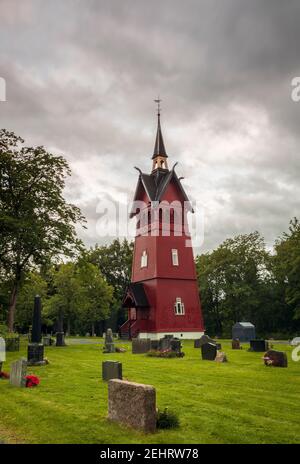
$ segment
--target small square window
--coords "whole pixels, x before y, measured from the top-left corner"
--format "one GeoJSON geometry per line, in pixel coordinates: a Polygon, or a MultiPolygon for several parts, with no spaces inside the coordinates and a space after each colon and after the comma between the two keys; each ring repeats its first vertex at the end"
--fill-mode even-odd
{"type": "Polygon", "coordinates": [[[172,263],[174,266],[178,266],[179,265],[178,254],[178,250],[176,249],[172,249],[172,263]]]}

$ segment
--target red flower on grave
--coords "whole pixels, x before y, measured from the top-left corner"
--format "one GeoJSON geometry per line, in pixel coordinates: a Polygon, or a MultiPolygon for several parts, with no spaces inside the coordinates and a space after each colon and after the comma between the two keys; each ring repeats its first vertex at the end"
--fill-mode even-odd
{"type": "Polygon", "coordinates": [[[30,388],[39,385],[40,381],[38,377],[33,375],[27,375],[26,378],[26,387],[30,388]]]}
{"type": "Polygon", "coordinates": [[[9,373],[7,373],[3,371],[1,372],[0,373],[0,378],[5,379],[9,379],[10,376],[9,373]]]}

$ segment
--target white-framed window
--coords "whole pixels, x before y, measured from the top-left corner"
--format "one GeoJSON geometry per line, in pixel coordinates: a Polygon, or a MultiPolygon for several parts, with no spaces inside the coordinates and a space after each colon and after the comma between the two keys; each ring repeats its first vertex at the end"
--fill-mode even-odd
{"type": "Polygon", "coordinates": [[[141,268],[146,267],[147,267],[148,261],[148,257],[147,252],[148,251],[144,250],[141,256],[141,268]]]}
{"type": "Polygon", "coordinates": [[[177,266],[179,265],[178,254],[178,250],[176,249],[172,249],[171,254],[172,252],[172,262],[173,266],[177,266]]]}
{"type": "Polygon", "coordinates": [[[185,313],[185,309],[184,304],[179,296],[178,298],[177,296],[174,306],[175,314],[178,315],[184,315],[185,313]]]}

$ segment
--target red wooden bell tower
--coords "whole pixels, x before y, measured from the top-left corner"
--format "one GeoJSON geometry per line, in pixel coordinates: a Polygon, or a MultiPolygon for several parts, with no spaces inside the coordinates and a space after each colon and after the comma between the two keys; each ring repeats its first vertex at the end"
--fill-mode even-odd
{"type": "Polygon", "coordinates": [[[137,222],[131,282],[124,297],[123,306],[128,308],[128,319],[121,328],[121,333],[134,337],[158,339],[166,335],[173,335],[179,338],[196,339],[204,333],[204,327],[194,260],[187,223],[187,212],[194,212],[175,170],[176,163],[170,171],[161,130],[159,100],[158,101],[158,124],[154,152],[152,158],[152,173],[146,174],[137,168],[139,175],[130,217],[136,217],[137,222]]]}

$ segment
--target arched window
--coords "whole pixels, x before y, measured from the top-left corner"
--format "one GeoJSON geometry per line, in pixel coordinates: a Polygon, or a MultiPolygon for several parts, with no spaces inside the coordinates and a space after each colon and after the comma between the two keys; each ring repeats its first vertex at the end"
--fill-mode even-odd
{"type": "Polygon", "coordinates": [[[175,315],[184,315],[185,313],[185,309],[184,304],[179,296],[178,298],[177,296],[176,301],[174,304],[174,307],[175,315]]]}

